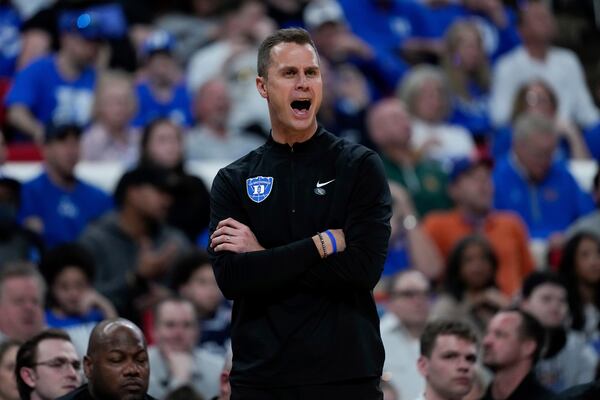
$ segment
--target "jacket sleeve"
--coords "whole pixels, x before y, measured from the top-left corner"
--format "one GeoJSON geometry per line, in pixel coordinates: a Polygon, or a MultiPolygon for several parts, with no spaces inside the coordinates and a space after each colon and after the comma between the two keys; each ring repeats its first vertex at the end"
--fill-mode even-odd
{"type": "MultiPolygon", "coordinates": [[[[316,263],[321,259],[312,239],[308,237],[288,244],[260,251],[241,253],[235,253],[226,251],[214,252],[209,246],[207,250],[211,259],[217,282],[225,297],[232,299],[255,293],[260,293],[264,294],[271,290],[276,290],[295,281],[312,265],[316,263]]],[[[249,225],[243,211],[240,200],[222,169],[215,178],[211,191],[211,215],[209,233],[213,233],[219,221],[231,217],[242,223],[249,225]]]]}
{"type": "Polygon", "coordinates": [[[346,247],[345,251],[332,255],[312,266],[303,276],[302,283],[308,287],[315,290],[348,289],[361,289],[372,290],[380,279],[387,253],[390,234],[391,196],[381,160],[376,154],[370,152],[362,161],[357,169],[358,175],[351,181],[354,185],[348,206],[348,217],[343,228],[346,241],[346,247]]]}

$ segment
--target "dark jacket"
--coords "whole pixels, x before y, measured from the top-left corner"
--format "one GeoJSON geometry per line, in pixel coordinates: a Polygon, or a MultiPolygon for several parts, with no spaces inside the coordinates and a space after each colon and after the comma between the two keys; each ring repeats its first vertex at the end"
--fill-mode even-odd
{"type": "Polygon", "coordinates": [[[234,385],[261,387],[306,385],[381,376],[384,354],[379,331],[379,320],[371,291],[380,277],[385,260],[390,232],[391,198],[380,158],[371,150],[338,138],[320,128],[308,141],[291,146],[277,143],[271,137],[265,145],[219,171],[212,186],[210,233],[214,231],[219,221],[231,217],[248,226],[267,250],[238,254],[209,250],[218,284],[227,298],[234,300],[232,323],[233,366],[231,380],[234,385]],[[311,236],[329,229],[344,229],[347,246],[346,250],[322,260],[311,236]]]}
{"type": "MultiPolygon", "coordinates": [[[[510,395],[506,400],[556,400],[557,396],[551,391],[545,387],[540,383],[532,372],[530,372],[510,395]]],[[[491,384],[482,400],[494,400],[491,394],[491,384]]]]}
{"type": "MultiPolygon", "coordinates": [[[[88,390],[88,384],[85,384],[71,392],[67,394],[56,399],[57,400],[103,400],[101,399],[94,399],[88,390]]],[[[155,398],[147,394],[144,396],[144,400],[156,400],[155,398]]]]}

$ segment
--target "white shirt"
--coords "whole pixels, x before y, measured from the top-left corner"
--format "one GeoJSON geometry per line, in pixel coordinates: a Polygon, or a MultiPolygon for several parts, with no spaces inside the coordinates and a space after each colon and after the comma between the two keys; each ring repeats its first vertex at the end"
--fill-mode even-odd
{"type": "Polygon", "coordinates": [[[430,140],[435,139],[440,143],[431,147],[424,153],[425,157],[433,160],[440,161],[443,165],[456,159],[471,156],[475,149],[475,145],[471,135],[468,130],[460,126],[443,123],[437,124],[431,124],[420,120],[414,119],[412,126],[411,144],[416,151],[425,143],[430,140]]]}
{"type": "Polygon", "coordinates": [[[399,393],[401,399],[413,399],[423,394],[425,387],[425,381],[417,369],[417,362],[420,352],[420,346],[419,339],[411,336],[409,334],[394,314],[388,312],[382,317],[380,326],[382,339],[386,354],[383,371],[390,374],[390,382],[399,393]]]}
{"type": "Polygon", "coordinates": [[[544,61],[540,61],[531,57],[524,47],[520,46],[508,53],[499,60],[493,72],[492,86],[490,102],[490,112],[492,120],[497,126],[508,124],[512,112],[514,99],[520,87],[524,84],[536,79],[541,79],[550,85],[559,101],[558,113],[560,118],[572,121],[581,126],[587,127],[597,122],[600,117],[599,111],[595,106],[585,82],[583,70],[579,61],[573,52],[566,49],[555,47],[550,48],[544,61]]]}

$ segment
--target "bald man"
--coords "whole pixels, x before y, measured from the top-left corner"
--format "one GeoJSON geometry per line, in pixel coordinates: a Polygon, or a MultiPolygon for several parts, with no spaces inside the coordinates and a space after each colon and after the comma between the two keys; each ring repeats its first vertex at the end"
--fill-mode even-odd
{"type": "Polygon", "coordinates": [[[155,400],[145,392],[147,392],[150,368],[148,358],[146,341],[140,329],[129,320],[119,318],[104,320],[96,326],[91,334],[87,354],[84,358],[84,372],[88,380],[87,384],[60,398],[60,400],[155,400]]]}

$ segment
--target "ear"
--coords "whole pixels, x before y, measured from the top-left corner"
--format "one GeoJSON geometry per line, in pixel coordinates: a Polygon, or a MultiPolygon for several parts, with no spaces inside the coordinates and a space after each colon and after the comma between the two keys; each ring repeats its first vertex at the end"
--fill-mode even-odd
{"type": "Polygon", "coordinates": [[[257,75],[256,80],[256,86],[259,93],[263,98],[268,99],[268,94],[266,82],[266,78],[257,75]]]}
{"type": "Polygon", "coordinates": [[[531,358],[532,354],[535,352],[537,344],[534,340],[530,339],[528,339],[521,344],[521,354],[525,355],[526,357],[531,358]]]}
{"type": "Polygon", "coordinates": [[[419,372],[423,377],[427,377],[428,373],[428,359],[424,355],[420,355],[417,361],[417,368],[419,372]]]}
{"type": "Polygon", "coordinates": [[[36,379],[35,373],[32,368],[27,367],[22,367],[19,371],[20,378],[30,387],[35,389],[36,379]]]}
{"type": "Polygon", "coordinates": [[[83,365],[84,373],[87,379],[89,380],[93,370],[93,367],[91,358],[87,355],[86,354],[83,358],[83,365]]]}

